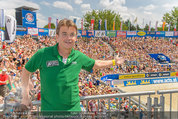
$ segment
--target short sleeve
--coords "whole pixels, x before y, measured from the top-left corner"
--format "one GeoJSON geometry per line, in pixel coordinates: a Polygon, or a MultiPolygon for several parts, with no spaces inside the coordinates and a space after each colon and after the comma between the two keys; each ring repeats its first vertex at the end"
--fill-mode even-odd
{"type": "Polygon", "coordinates": [[[95,63],[95,60],[91,58],[90,58],[84,54],[82,52],[81,55],[82,69],[83,69],[89,72],[91,71],[95,63]]]}
{"type": "Polygon", "coordinates": [[[35,72],[36,70],[40,68],[42,63],[41,64],[42,58],[42,53],[43,55],[42,49],[41,49],[37,51],[29,60],[26,64],[25,66],[26,70],[28,70],[30,72],[35,72]]]}

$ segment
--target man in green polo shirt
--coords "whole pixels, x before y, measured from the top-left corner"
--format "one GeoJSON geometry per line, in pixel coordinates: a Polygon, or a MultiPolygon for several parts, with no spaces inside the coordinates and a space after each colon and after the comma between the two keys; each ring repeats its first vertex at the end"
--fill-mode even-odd
{"type": "Polygon", "coordinates": [[[21,78],[22,80],[22,104],[26,105],[27,107],[31,106],[31,103],[29,95],[29,80],[30,74],[38,69],[40,70],[41,88],[41,110],[44,111],[81,111],[78,82],[80,70],[83,69],[90,72],[94,68],[103,68],[117,64],[122,64],[124,61],[124,59],[118,57],[113,60],[104,60],[106,61],[99,60],[95,60],[90,58],[84,54],[78,51],[73,49],[75,42],[77,39],[77,27],[72,20],[63,19],[59,23],[56,30],[56,39],[58,43],[54,46],[49,47],[38,50],[30,59],[26,64],[24,69],[23,69],[21,78]]]}

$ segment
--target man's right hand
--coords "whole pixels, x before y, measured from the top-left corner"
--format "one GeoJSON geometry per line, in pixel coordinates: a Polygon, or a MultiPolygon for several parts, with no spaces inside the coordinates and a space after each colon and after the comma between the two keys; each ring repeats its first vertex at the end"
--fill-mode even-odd
{"type": "Polygon", "coordinates": [[[25,95],[27,96],[23,96],[21,103],[20,109],[21,108],[20,110],[22,111],[26,111],[32,109],[32,102],[29,96],[25,95]]]}

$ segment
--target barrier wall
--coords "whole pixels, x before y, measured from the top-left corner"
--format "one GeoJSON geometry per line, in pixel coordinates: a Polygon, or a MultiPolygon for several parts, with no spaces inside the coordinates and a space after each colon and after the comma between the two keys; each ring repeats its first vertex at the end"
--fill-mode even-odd
{"type": "Polygon", "coordinates": [[[151,72],[149,73],[134,74],[112,74],[106,75],[102,77],[101,78],[102,81],[105,81],[109,79],[115,80],[126,79],[132,79],[147,78],[152,78],[156,77],[154,78],[161,77],[159,78],[165,77],[178,76],[178,72],[151,72]]]}
{"type": "MultiPolygon", "coordinates": [[[[106,37],[104,36],[111,37],[146,37],[150,36],[151,37],[165,37],[178,38],[178,31],[120,31],[114,30],[116,31],[110,30],[89,30],[81,31],[83,30],[78,30],[78,32],[77,36],[80,37],[89,37],[87,38],[94,37],[106,37]]],[[[54,30],[56,29],[48,29],[42,28],[38,28],[38,33],[39,31],[38,35],[49,36],[50,32],[50,30],[54,30]]],[[[17,34],[17,35],[21,35],[28,34],[28,28],[23,28],[26,29],[26,33],[25,31],[18,30],[20,28],[17,28],[17,34]]]]}
{"type": "Polygon", "coordinates": [[[174,83],[178,82],[178,77],[172,77],[168,78],[163,78],[149,79],[138,80],[134,80],[124,81],[124,86],[130,86],[145,85],[155,84],[170,83],[174,83]]]}

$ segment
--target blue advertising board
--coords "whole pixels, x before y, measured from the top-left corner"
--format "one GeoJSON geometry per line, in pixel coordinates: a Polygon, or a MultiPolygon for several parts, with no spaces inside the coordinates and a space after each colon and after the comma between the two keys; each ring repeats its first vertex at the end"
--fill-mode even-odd
{"type": "Polygon", "coordinates": [[[108,79],[119,79],[119,74],[108,74],[110,75],[106,75],[102,77],[101,78],[102,81],[106,81],[108,79]]]}
{"type": "Polygon", "coordinates": [[[36,20],[36,14],[37,13],[26,10],[22,9],[22,26],[25,27],[32,27],[36,28],[37,27],[36,20]]]}
{"type": "Polygon", "coordinates": [[[134,80],[124,81],[124,86],[129,86],[144,85],[156,84],[169,83],[174,83],[178,82],[178,77],[172,77],[168,78],[163,78],[149,79],[138,80],[134,80]]]}
{"type": "Polygon", "coordinates": [[[48,36],[48,34],[49,30],[45,28],[38,28],[38,35],[41,36],[48,36]]]}

